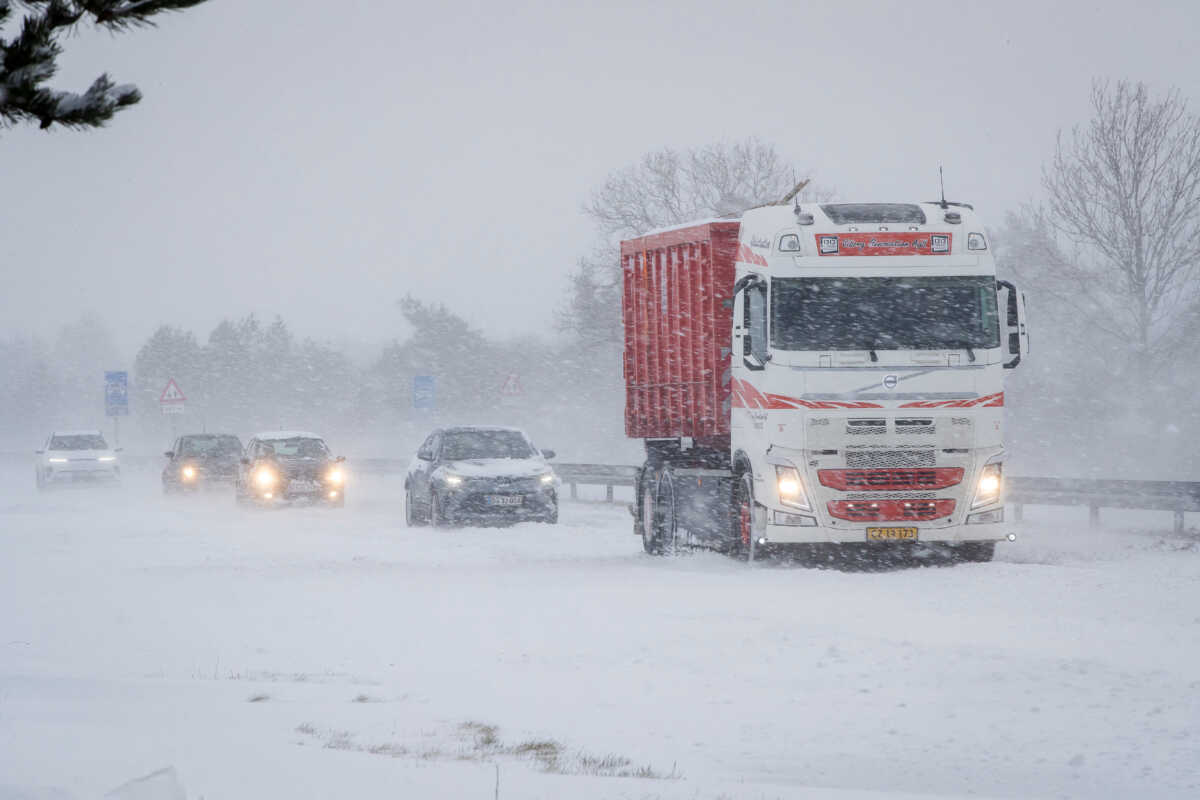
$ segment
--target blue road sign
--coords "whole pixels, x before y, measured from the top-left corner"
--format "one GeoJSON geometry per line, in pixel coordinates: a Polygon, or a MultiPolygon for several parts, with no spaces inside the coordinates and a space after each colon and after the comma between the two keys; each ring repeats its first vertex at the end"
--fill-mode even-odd
{"type": "Polygon", "coordinates": [[[436,376],[419,375],[413,377],[412,404],[414,409],[434,409],[436,405],[436,376]]]}
{"type": "Polygon", "coordinates": [[[127,371],[105,371],[105,399],[106,415],[110,417],[128,415],[128,388],[127,371]]]}

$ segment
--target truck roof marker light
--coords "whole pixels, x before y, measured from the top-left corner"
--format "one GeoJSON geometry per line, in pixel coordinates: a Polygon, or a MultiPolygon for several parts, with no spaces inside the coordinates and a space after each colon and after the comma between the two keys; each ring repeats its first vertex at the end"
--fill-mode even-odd
{"type": "Polygon", "coordinates": [[[952,224],[961,224],[962,220],[961,214],[958,212],[947,212],[944,217],[945,222],[952,224]]]}
{"type": "Polygon", "coordinates": [[[889,229],[888,226],[884,225],[880,225],[878,229],[878,230],[882,232],[886,232],[890,230],[889,229]]]}
{"type": "Polygon", "coordinates": [[[986,240],[983,234],[978,232],[972,232],[968,234],[968,250],[986,250],[987,248],[986,240]]]}
{"type": "Polygon", "coordinates": [[[915,232],[920,230],[918,225],[909,225],[907,230],[915,232]]]}

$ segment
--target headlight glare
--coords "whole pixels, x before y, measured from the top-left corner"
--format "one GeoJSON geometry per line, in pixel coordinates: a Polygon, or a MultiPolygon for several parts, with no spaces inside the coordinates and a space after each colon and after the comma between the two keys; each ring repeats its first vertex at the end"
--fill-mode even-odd
{"type": "Polygon", "coordinates": [[[462,484],[464,478],[454,474],[444,473],[442,479],[447,486],[457,486],[462,484]]]}
{"type": "Polygon", "coordinates": [[[196,471],[194,467],[189,465],[183,467],[181,471],[182,477],[186,480],[193,480],[196,476],[196,471]]]}
{"type": "Polygon", "coordinates": [[[98,458],[98,461],[103,462],[110,462],[115,461],[115,456],[102,456],[98,458]]]}
{"type": "Polygon", "coordinates": [[[259,487],[266,488],[273,486],[276,481],[276,474],[270,469],[262,466],[255,474],[255,482],[259,487]]]}
{"type": "Polygon", "coordinates": [[[540,482],[544,485],[548,485],[553,483],[555,477],[553,473],[546,473],[540,477],[540,482]]]}
{"type": "Polygon", "coordinates": [[[326,475],[326,480],[330,483],[339,485],[343,483],[345,478],[344,472],[339,468],[333,468],[326,475]]]}
{"type": "Polygon", "coordinates": [[[972,507],[975,508],[997,502],[1000,498],[1002,486],[1002,463],[992,463],[985,466],[980,476],[972,507]]]}
{"type": "Polygon", "coordinates": [[[52,457],[47,460],[51,463],[65,463],[69,460],[66,458],[56,457],[52,457]]]}
{"type": "Polygon", "coordinates": [[[810,510],[810,508],[799,472],[794,466],[776,465],[776,472],[777,488],[780,502],[789,506],[806,510],[810,510]]]}

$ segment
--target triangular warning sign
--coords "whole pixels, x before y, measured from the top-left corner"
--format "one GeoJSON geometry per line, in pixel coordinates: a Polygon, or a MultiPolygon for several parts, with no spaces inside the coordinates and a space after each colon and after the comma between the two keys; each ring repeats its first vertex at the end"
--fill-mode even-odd
{"type": "Polygon", "coordinates": [[[159,401],[162,404],[181,404],[186,402],[186,398],[172,377],[161,393],[159,401]]]}
{"type": "Polygon", "coordinates": [[[501,396],[510,397],[514,397],[522,395],[523,393],[519,379],[519,376],[515,373],[509,373],[500,390],[501,396]]]}

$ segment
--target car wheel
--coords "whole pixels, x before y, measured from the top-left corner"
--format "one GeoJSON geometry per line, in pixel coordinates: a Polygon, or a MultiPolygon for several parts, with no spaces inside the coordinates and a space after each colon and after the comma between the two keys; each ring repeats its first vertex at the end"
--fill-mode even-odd
{"type": "Polygon", "coordinates": [[[411,489],[406,489],[405,494],[405,522],[407,527],[423,527],[426,523],[419,513],[415,505],[415,501],[411,489]]]}
{"type": "Polygon", "coordinates": [[[446,527],[448,522],[443,513],[440,501],[436,493],[431,491],[430,498],[429,522],[434,527],[446,527]]]}
{"type": "Polygon", "coordinates": [[[240,483],[235,484],[234,493],[235,505],[242,507],[249,505],[249,501],[243,491],[240,483]]]}
{"type": "Polygon", "coordinates": [[[551,510],[542,521],[548,524],[558,524],[559,509],[556,500],[551,507],[551,510]]]}

